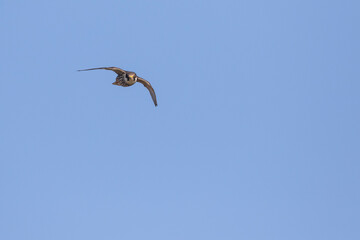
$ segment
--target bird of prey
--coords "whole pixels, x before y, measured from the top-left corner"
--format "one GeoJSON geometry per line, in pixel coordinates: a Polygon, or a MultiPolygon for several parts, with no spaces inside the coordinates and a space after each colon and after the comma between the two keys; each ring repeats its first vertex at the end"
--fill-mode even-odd
{"type": "Polygon", "coordinates": [[[116,85],[124,87],[128,87],[133,85],[137,82],[139,82],[143,84],[148,90],[149,91],[155,106],[157,106],[157,102],[155,92],[150,83],[144,79],[140,77],[137,76],[135,72],[127,71],[121,69],[116,67],[101,67],[97,68],[94,68],[78,70],[79,71],[85,71],[102,69],[114,71],[118,76],[116,77],[116,81],[111,84],[116,85]]]}

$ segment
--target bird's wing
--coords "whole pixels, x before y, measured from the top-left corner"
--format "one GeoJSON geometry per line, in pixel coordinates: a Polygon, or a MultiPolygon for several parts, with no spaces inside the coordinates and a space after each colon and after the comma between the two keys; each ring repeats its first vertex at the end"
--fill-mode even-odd
{"type": "Polygon", "coordinates": [[[153,101],[155,105],[156,106],[157,106],[157,102],[155,92],[150,83],[144,79],[139,77],[137,78],[137,82],[139,82],[143,84],[145,88],[146,87],[148,89],[151,95],[153,101]]]}
{"type": "Polygon", "coordinates": [[[83,71],[96,70],[100,69],[111,70],[120,75],[124,74],[127,72],[119,68],[115,67],[98,67],[100,68],[95,68],[87,69],[77,70],[79,71],[83,71]]]}

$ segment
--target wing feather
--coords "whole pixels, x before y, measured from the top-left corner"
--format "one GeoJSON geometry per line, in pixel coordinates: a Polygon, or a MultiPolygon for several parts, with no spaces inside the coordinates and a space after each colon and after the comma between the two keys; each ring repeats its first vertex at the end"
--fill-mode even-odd
{"type": "Polygon", "coordinates": [[[146,87],[147,88],[150,93],[150,94],[155,105],[156,107],[157,105],[156,95],[154,90],[149,82],[142,78],[138,77],[137,80],[137,82],[139,82],[143,84],[145,88],[146,87]]]}
{"type": "Polygon", "coordinates": [[[119,68],[115,67],[100,67],[98,68],[93,68],[87,69],[77,70],[80,71],[84,71],[95,70],[102,69],[109,70],[113,71],[118,74],[121,75],[126,73],[127,72],[119,68]]]}

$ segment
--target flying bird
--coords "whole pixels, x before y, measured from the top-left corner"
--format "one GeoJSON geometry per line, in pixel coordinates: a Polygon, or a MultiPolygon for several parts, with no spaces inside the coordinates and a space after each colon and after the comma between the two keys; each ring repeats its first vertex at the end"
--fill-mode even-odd
{"type": "Polygon", "coordinates": [[[137,76],[135,72],[127,71],[121,69],[116,67],[101,67],[97,68],[94,68],[78,70],[78,71],[82,71],[97,70],[102,69],[114,71],[117,74],[116,81],[111,84],[116,85],[124,87],[128,87],[133,85],[137,82],[139,82],[143,84],[148,90],[149,91],[155,106],[157,106],[157,102],[155,92],[150,83],[144,79],[138,76],[137,76]]]}

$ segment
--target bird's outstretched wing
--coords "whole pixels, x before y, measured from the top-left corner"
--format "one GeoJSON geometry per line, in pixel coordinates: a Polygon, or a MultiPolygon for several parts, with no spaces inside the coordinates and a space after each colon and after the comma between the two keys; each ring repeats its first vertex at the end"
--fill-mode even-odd
{"type": "Polygon", "coordinates": [[[121,75],[126,73],[127,72],[119,68],[115,67],[98,67],[100,68],[95,68],[87,69],[77,70],[80,71],[84,71],[95,70],[102,69],[109,70],[113,71],[118,74],[121,75]]]}
{"type": "Polygon", "coordinates": [[[144,79],[139,77],[137,78],[137,82],[139,82],[143,84],[145,88],[146,87],[149,90],[150,94],[155,105],[156,106],[157,106],[157,102],[155,92],[150,83],[144,79]]]}

